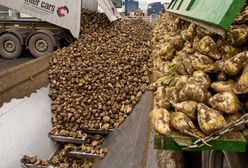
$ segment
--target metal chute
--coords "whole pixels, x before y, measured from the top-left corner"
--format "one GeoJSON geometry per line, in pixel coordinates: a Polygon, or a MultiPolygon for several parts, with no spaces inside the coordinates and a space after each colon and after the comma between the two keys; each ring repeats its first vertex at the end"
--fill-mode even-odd
{"type": "Polygon", "coordinates": [[[172,0],[167,10],[170,13],[178,16],[185,20],[196,23],[196,24],[201,26],[215,33],[223,35],[225,32],[231,25],[235,19],[235,18],[241,10],[245,4],[246,0],[217,0],[219,1],[213,0],[172,0]]]}

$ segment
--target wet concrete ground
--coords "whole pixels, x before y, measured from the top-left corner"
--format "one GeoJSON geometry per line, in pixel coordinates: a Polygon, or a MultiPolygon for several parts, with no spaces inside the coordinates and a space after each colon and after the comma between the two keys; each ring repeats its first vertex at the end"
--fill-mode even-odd
{"type": "Polygon", "coordinates": [[[14,59],[5,59],[1,57],[0,58],[0,72],[16,66],[22,64],[31,60],[36,59],[32,56],[29,55],[25,55],[18,58],[14,59]]]}

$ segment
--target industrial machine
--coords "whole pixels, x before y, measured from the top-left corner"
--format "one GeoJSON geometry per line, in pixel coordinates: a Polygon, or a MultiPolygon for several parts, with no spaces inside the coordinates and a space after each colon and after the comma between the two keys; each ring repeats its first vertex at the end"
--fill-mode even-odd
{"type": "MultiPolygon", "coordinates": [[[[60,150],[59,145],[64,142],[69,142],[75,144],[84,144],[85,136],[81,139],[76,139],[68,137],[52,136],[50,139],[47,134],[52,129],[51,116],[52,118],[51,107],[51,100],[49,96],[48,76],[49,62],[52,56],[52,53],[33,60],[22,65],[0,72],[0,126],[0,136],[1,140],[0,147],[0,151],[1,168],[57,168],[59,167],[21,164],[20,160],[24,155],[37,156],[45,160],[49,159],[54,154],[60,150]]],[[[153,151],[152,144],[147,142],[153,141],[153,137],[146,133],[150,130],[150,125],[148,121],[148,116],[153,106],[153,94],[150,92],[144,94],[140,103],[138,103],[130,117],[116,130],[109,135],[103,146],[110,149],[105,159],[100,161],[96,166],[98,168],[111,168],[122,167],[129,168],[140,167],[146,163],[146,168],[150,168],[157,163],[153,161],[150,155],[144,155],[143,151],[147,151],[149,145],[149,150],[153,151]]],[[[93,154],[79,153],[73,153],[68,154],[72,157],[94,158],[99,156],[93,154]]],[[[100,131],[96,134],[107,134],[108,131],[100,131]]],[[[98,130],[90,130],[95,133],[98,130]]]]}
{"type": "MultiPolygon", "coordinates": [[[[182,136],[174,137],[155,137],[155,148],[158,149],[174,150],[179,151],[202,151],[201,158],[202,156],[202,168],[246,168],[247,164],[248,154],[244,152],[247,150],[247,135],[246,131],[242,131],[236,135],[231,138],[213,138],[213,137],[217,137],[218,133],[213,134],[212,139],[208,139],[209,137],[205,139],[196,141],[187,137],[182,136]],[[190,148],[185,145],[185,147],[180,147],[179,143],[193,141],[193,146],[192,144],[190,148]],[[202,143],[202,145],[198,146],[197,143],[202,143]]],[[[207,29],[212,32],[222,35],[228,30],[238,14],[242,9],[246,2],[245,0],[183,0],[185,1],[177,0],[172,0],[168,7],[167,11],[173,15],[178,16],[183,19],[194,23],[207,29]]],[[[218,132],[220,133],[231,132],[226,127],[222,130],[218,132]]],[[[239,120],[239,122],[244,122],[245,118],[244,116],[243,120],[239,120]]],[[[197,162],[197,160],[193,160],[192,162],[197,162]]],[[[237,123],[238,121],[234,122],[237,123]]]]}
{"type": "MultiPolygon", "coordinates": [[[[22,0],[17,2],[13,0],[5,0],[0,2],[0,5],[2,5],[17,11],[17,15],[13,15],[13,11],[11,16],[0,19],[1,26],[0,27],[0,55],[5,58],[14,58],[19,57],[24,49],[29,49],[29,50],[33,56],[38,57],[55,50],[65,43],[68,44],[72,42],[74,38],[78,38],[80,33],[81,17],[81,11],[82,7],[97,10],[99,5],[106,14],[111,22],[121,18],[121,17],[114,6],[111,1],[96,0],[92,1],[86,0],[71,2],[67,0],[58,0],[51,2],[47,0],[39,1],[22,0]]],[[[117,5],[121,5],[118,2],[117,5]]]]}
{"type": "MultiPolygon", "coordinates": [[[[44,138],[52,125],[49,125],[50,114],[50,110],[47,105],[51,103],[48,97],[48,88],[44,88],[31,96],[31,99],[22,101],[12,101],[12,105],[9,106],[5,105],[0,111],[0,115],[2,119],[1,123],[6,124],[9,129],[1,130],[2,140],[0,144],[0,151],[4,151],[4,155],[0,155],[0,160],[5,160],[9,161],[16,160],[11,166],[15,166],[18,162],[16,156],[24,153],[21,152],[27,152],[27,154],[37,154],[46,157],[52,154],[56,148],[51,142],[45,142],[47,138],[43,139],[37,138],[38,146],[33,148],[31,152],[21,148],[21,145],[30,141],[29,137],[35,137],[37,132],[33,132],[27,135],[25,139],[14,140],[10,138],[5,137],[5,135],[13,135],[21,137],[21,134],[26,132],[25,128],[30,128],[37,130],[42,130],[38,133],[44,138]],[[29,121],[36,121],[41,124],[34,127],[36,124],[27,122],[24,128],[18,127],[23,120],[32,117],[29,121]],[[14,151],[8,150],[14,142],[19,148],[14,151]],[[17,110],[12,111],[16,113],[16,118],[12,118],[11,110],[14,106],[17,110]],[[32,107],[29,107],[32,102],[38,110],[33,111],[32,107]],[[49,149],[44,150],[43,148],[49,145],[49,149]],[[19,121],[12,124],[13,120],[19,121]],[[44,123],[48,125],[44,128],[44,123]],[[19,130],[15,133],[13,130],[19,130]],[[3,146],[7,144],[10,146],[3,146]],[[44,111],[46,112],[44,117],[44,111]]],[[[155,148],[158,149],[182,151],[200,151],[202,159],[202,168],[246,168],[248,156],[245,152],[247,147],[247,133],[244,132],[236,137],[229,139],[216,139],[207,143],[213,146],[204,145],[199,148],[191,148],[193,149],[179,147],[177,143],[196,140],[188,137],[179,136],[175,138],[167,137],[155,137],[155,148]]],[[[239,12],[246,2],[245,0],[183,0],[172,0],[168,8],[168,12],[172,14],[199,25],[219,34],[223,34],[230,26],[239,12]]],[[[35,60],[28,65],[34,67],[26,67],[24,71],[22,66],[19,70],[13,69],[10,75],[5,74],[1,74],[0,89],[0,93],[5,94],[2,98],[7,97],[11,99],[12,93],[18,94],[25,90],[16,87],[25,84],[29,89],[32,94],[32,85],[40,85],[36,88],[40,88],[41,81],[47,80],[47,71],[49,56],[35,60]],[[36,69],[28,75],[25,74],[32,69],[36,69]],[[18,79],[17,76],[22,76],[22,80],[18,79]],[[45,75],[39,78],[38,75],[45,75]]],[[[49,35],[43,32],[57,32],[64,31],[63,27],[69,29],[76,39],[80,30],[75,29],[79,24],[75,24],[75,19],[71,19],[74,25],[67,24],[60,19],[68,17],[65,21],[70,21],[68,14],[71,14],[69,7],[68,12],[64,6],[61,13],[61,17],[51,23],[61,25],[61,27],[54,26],[54,29],[45,29],[47,23],[42,22],[38,19],[36,20],[37,24],[30,28],[33,32],[49,35]],[[43,27],[43,29],[38,28],[43,27]]],[[[4,32],[12,35],[16,38],[23,37],[24,33],[20,32],[20,36],[15,32],[19,32],[14,29],[15,24],[12,24],[13,27],[5,28],[4,32]]],[[[5,40],[6,48],[10,45],[15,44],[15,40],[5,40]]],[[[118,19],[119,15],[108,14],[106,9],[106,12],[111,20],[118,19]]],[[[35,16],[50,23],[52,18],[46,18],[42,16],[35,16]]],[[[6,162],[1,165],[6,167],[11,164],[6,162]]],[[[19,19],[20,23],[26,23],[24,19],[19,19]]],[[[48,80],[42,85],[47,87],[48,80]]],[[[6,6],[11,7],[6,0],[6,6]]],[[[33,16],[31,12],[26,14],[33,16]]],[[[22,45],[29,45],[26,42],[22,45]]],[[[54,15],[58,15],[58,13],[55,12],[54,15]]],[[[120,155],[120,160],[122,159],[122,155],[120,155]]],[[[18,9],[17,10],[22,12],[22,10],[18,9]]],[[[138,129],[137,134],[140,133],[138,129]]],[[[75,4],[70,2],[69,4],[75,4]]],[[[196,160],[192,160],[194,163],[196,160]]],[[[25,13],[26,8],[23,13],[25,13]]]]}

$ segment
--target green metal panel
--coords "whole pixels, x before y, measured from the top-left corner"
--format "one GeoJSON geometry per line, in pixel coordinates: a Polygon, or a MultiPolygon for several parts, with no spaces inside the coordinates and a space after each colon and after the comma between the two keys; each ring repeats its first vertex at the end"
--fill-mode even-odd
{"type": "Polygon", "coordinates": [[[212,147],[205,145],[199,148],[190,149],[184,146],[180,146],[180,145],[189,143],[189,145],[197,139],[191,137],[180,135],[172,136],[168,137],[162,136],[155,136],[154,143],[154,147],[155,149],[164,150],[186,151],[194,151],[213,150],[222,150],[236,152],[245,152],[247,143],[245,138],[244,137],[241,133],[233,133],[232,135],[228,137],[224,137],[220,139],[210,141],[209,143],[212,147]]]}
{"type": "Polygon", "coordinates": [[[245,4],[246,0],[172,0],[172,1],[169,6],[167,11],[173,14],[175,14],[180,16],[191,21],[195,21],[198,23],[202,23],[205,25],[215,26],[221,29],[227,30],[231,25],[235,19],[237,15],[241,10],[245,4]]]}

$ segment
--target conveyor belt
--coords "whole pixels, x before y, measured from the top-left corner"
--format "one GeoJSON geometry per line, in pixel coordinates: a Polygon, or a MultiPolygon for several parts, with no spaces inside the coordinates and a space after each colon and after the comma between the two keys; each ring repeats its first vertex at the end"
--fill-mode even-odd
{"type": "MultiPolygon", "coordinates": [[[[149,148],[150,134],[149,113],[153,107],[153,96],[151,92],[146,92],[143,96],[140,102],[135,106],[134,110],[120,127],[114,132],[107,137],[103,146],[109,149],[107,156],[101,161],[97,164],[96,168],[139,168],[153,165],[149,160],[157,153],[154,153],[152,148],[149,148]]],[[[151,168],[150,166],[146,168],[151,168]]]]}

